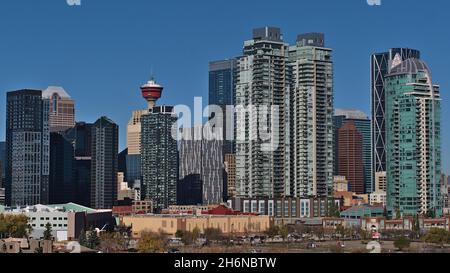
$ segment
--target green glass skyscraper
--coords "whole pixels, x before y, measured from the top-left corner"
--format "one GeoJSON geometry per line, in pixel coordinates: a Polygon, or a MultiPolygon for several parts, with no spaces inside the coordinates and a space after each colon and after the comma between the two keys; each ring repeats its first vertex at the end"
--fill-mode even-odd
{"type": "Polygon", "coordinates": [[[440,97],[439,86],[433,84],[430,68],[420,59],[410,58],[397,64],[385,78],[386,101],[387,179],[387,204],[389,212],[393,215],[415,215],[419,214],[423,215],[442,216],[442,205],[440,191],[441,161],[440,124],[440,97]]]}

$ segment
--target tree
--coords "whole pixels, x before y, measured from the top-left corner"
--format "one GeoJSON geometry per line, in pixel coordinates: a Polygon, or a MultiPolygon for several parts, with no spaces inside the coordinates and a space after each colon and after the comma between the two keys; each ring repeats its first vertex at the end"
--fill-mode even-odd
{"type": "Polygon", "coordinates": [[[199,228],[197,227],[195,227],[192,232],[192,238],[193,242],[196,242],[200,236],[201,234],[201,232],[199,228]]]}
{"type": "Polygon", "coordinates": [[[98,236],[97,232],[95,230],[91,230],[88,234],[87,239],[87,243],[86,243],[88,248],[95,249],[100,245],[100,238],[98,236]]]}
{"type": "Polygon", "coordinates": [[[401,219],[402,215],[401,217],[401,213],[399,209],[396,209],[396,219],[401,219]]]}
{"type": "Polygon", "coordinates": [[[28,236],[32,229],[28,223],[29,219],[26,215],[6,215],[0,214],[0,238],[5,237],[23,238],[28,236]]]}
{"type": "Polygon", "coordinates": [[[177,230],[176,234],[175,232],[175,237],[178,238],[182,239],[184,235],[184,232],[181,230],[177,230]]]}
{"type": "Polygon", "coordinates": [[[220,240],[222,236],[222,232],[220,228],[207,228],[204,230],[204,234],[206,238],[206,239],[214,241],[216,241],[220,240]]]}
{"type": "Polygon", "coordinates": [[[49,223],[48,222],[45,226],[45,230],[43,234],[44,241],[45,240],[52,240],[52,225],[49,223]]]}
{"type": "Polygon", "coordinates": [[[328,215],[326,216],[331,217],[340,217],[340,209],[338,204],[333,202],[333,203],[329,205],[328,215]]]}
{"type": "Polygon", "coordinates": [[[126,251],[128,247],[128,242],[121,233],[115,232],[110,232],[108,233],[104,233],[100,235],[100,239],[99,250],[103,252],[104,253],[114,253],[126,251]]]}
{"type": "Polygon", "coordinates": [[[447,231],[443,229],[436,228],[432,228],[424,237],[423,240],[427,243],[433,244],[437,244],[442,246],[445,244],[450,243],[450,232],[447,231]]]}
{"type": "Polygon", "coordinates": [[[145,231],[141,233],[141,238],[139,239],[137,248],[140,253],[161,253],[165,251],[166,245],[166,244],[159,234],[153,232],[145,231]]]}
{"type": "Polygon", "coordinates": [[[265,231],[265,232],[267,236],[272,237],[277,236],[279,234],[279,230],[278,226],[273,225],[269,227],[270,228],[265,231]]]}
{"type": "Polygon", "coordinates": [[[284,241],[288,238],[289,234],[289,230],[287,226],[286,225],[282,225],[284,226],[279,227],[278,231],[278,235],[280,235],[282,237],[284,241]]]}
{"type": "Polygon", "coordinates": [[[86,233],[84,229],[82,229],[78,238],[78,243],[83,246],[87,247],[87,240],[86,233]]]}
{"type": "Polygon", "coordinates": [[[418,238],[420,237],[420,226],[419,215],[416,215],[414,218],[412,230],[415,236],[418,238]]]}
{"type": "Polygon", "coordinates": [[[410,247],[410,243],[411,243],[409,239],[403,236],[399,237],[394,241],[394,246],[400,250],[401,251],[410,247]]]}

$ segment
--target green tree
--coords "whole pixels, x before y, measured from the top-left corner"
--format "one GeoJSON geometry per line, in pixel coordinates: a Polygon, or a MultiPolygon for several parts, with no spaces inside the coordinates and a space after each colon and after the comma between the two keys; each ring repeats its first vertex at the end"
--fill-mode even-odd
{"type": "Polygon", "coordinates": [[[333,202],[333,203],[329,205],[328,215],[326,216],[331,217],[340,217],[340,209],[338,204],[333,202]]]}
{"type": "Polygon", "coordinates": [[[0,238],[5,237],[24,238],[28,236],[32,229],[28,223],[29,219],[26,215],[4,215],[0,214],[0,238]]]}
{"type": "Polygon", "coordinates": [[[141,233],[141,238],[139,239],[137,248],[140,253],[161,253],[165,251],[166,245],[165,241],[161,238],[160,234],[152,232],[145,231],[141,233]]]}
{"type": "Polygon", "coordinates": [[[401,251],[405,249],[409,248],[411,243],[409,239],[403,236],[399,236],[394,242],[394,246],[400,250],[401,251]]]}
{"type": "Polygon", "coordinates": [[[78,243],[83,246],[87,247],[88,246],[87,244],[87,240],[86,233],[84,229],[82,229],[78,238],[78,243]]]}
{"type": "Polygon", "coordinates": [[[87,243],[86,243],[88,248],[95,249],[100,245],[100,239],[96,231],[95,230],[91,230],[88,234],[87,239],[87,243]]]}
{"type": "Polygon", "coordinates": [[[43,234],[44,241],[45,240],[52,240],[52,225],[49,223],[48,222],[45,226],[45,230],[43,234]]]}
{"type": "Polygon", "coordinates": [[[445,244],[450,243],[450,232],[449,232],[444,229],[437,228],[433,228],[424,236],[423,240],[427,243],[433,244],[437,244],[442,246],[445,244]]]}

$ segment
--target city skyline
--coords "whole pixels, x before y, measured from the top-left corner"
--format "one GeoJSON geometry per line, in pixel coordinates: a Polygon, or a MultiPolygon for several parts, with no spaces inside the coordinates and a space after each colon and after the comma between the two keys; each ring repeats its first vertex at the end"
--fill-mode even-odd
{"type": "MultiPolygon", "coordinates": [[[[311,11],[302,20],[292,21],[293,11],[272,7],[273,15],[268,19],[264,11],[270,9],[262,2],[258,9],[262,13],[231,23],[227,20],[220,22],[225,16],[217,14],[205,14],[202,20],[186,20],[207,10],[222,9],[230,11],[237,4],[214,4],[214,9],[207,3],[198,4],[148,3],[111,3],[104,1],[84,1],[81,7],[71,7],[60,1],[39,4],[25,1],[7,1],[0,12],[0,22],[7,20],[16,27],[4,30],[5,43],[0,46],[0,55],[4,61],[0,68],[3,78],[0,82],[2,93],[0,104],[5,105],[7,91],[33,87],[44,89],[51,84],[61,86],[69,92],[77,105],[77,121],[94,122],[99,116],[106,115],[120,125],[120,151],[126,146],[126,127],[132,110],[145,108],[145,101],[140,97],[139,86],[149,79],[152,70],[160,83],[166,86],[166,92],[160,104],[183,104],[192,105],[194,96],[202,96],[207,103],[208,85],[208,65],[210,61],[223,59],[239,55],[242,49],[242,41],[246,40],[254,27],[269,25],[280,27],[287,42],[293,43],[297,34],[313,31],[325,32],[327,43],[334,50],[335,76],[335,108],[358,108],[370,114],[370,55],[395,47],[408,47],[420,50],[423,58],[432,67],[434,80],[440,83],[442,92],[442,109],[443,169],[445,173],[450,173],[448,133],[449,127],[445,120],[449,113],[446,91],[450,88],[450,81],[445,77],[448,58],[444,53],[449,43],[445,28],[445,3],[422,6],[419,1],[409,1],[407,8],[401,3],[384,2],[380,7],[369,7],[365,1],[338,2],[330,1],[313,1],[294,3],[296,7],[311,11]],[[376,17],[394,15],[400,19],[415,11],[420,12],[426,17],[435,14],[425,25],[415,24],[415,29],[394,29],[386,22],[375,21],[376,17]],[[13,21],[8,9],[19,10],[26,16],[40,19],[35,25],[25,22],[13,21]],[[147,23],[142,14],[151,6],[152,10],[173,10],[173,16],[168,12],[162,12],[163,16],[153,13],[158,19],[156,24],[147,23]],[[336,26],[319,20],[309,21],[314,11],[320,11],[331,20],[337,21],[336,26]],[[422,29],[439,36],[432,43],[413,35],[422,29]],[[43,41],[45,45],[24,46],[28,39],[43,41]],[[184,45],[184,50],[167,55],[159,53],[184,45]],[[96,22],[96,15],[103,11],[103,23],[96,22]],[[54,16],[51,21],[41,16],[51,11],[54,16]],[[201,47],[188,42],[198,39],[205,44],[201,47]],[[206,26],[199,21],[213,20],[212,25],[206,26]],[[84,59],[94,61],[89,68],[85,66],[84,59]],[[60,21],[59,27],[50,23],[54,20],[60,21]],[[183,59],[174,68],[173,61],[183,59]],[[94,102],[102,100],[106,102],[94,106],[94,102]],[[191,15],[184,15],[183,10],[189,11],[191,15]],[[395,12],[401,7],[404,13],[395,12]],[[369,31],[372,35],[360,35],[369,31]],[[21,56],[20,61],[13,56],[21,56]],[[126,54],[117,54],[122,50],[126,54]]],[[[5,139],[5,111],[0,112],[0,141],[5,139]]],[[[242,3],[243,8],[250,7],[250,3],[242,3]]]]}

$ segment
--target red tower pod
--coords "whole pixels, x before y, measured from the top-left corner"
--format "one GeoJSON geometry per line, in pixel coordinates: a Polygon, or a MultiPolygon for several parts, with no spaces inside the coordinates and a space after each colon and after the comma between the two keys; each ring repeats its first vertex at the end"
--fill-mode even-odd
{"type": "Polygon", "coordinates": [[[160,98],[162,94],[163,88],[162,86],[158,84],[152,79],[153,80],[148,81],[145,85],[141,86],[141,90],[143,98],[148,102],[148,109],[151,110],[155,105],[156,101],[160,98]]]}

